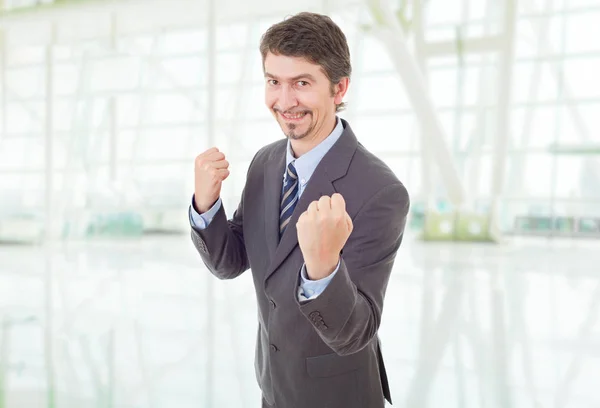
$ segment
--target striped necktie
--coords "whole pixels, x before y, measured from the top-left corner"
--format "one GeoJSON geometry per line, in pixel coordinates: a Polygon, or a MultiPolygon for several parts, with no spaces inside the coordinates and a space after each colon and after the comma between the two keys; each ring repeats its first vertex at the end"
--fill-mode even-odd
{"type": "Polygon", "coordinates": [[[299,189],[298,184],[298,176],[293,162],[290,162],[287,168],[286,177],[282,194],[280,218],[280,237],[282,236],[291,218],[298,199],[298,193],[299,189]]]}

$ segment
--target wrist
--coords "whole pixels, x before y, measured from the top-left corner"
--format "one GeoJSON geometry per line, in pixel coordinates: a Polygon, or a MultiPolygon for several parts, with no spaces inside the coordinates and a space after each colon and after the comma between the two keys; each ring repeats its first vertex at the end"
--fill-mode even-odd
{"type": "Polygon", "coordinates": [[[212,204],[208,204],[198,201],[200,200],[194,199],[194,209],[200,214],[201,214],[205,213],[211,209],[218,199],[213,201],[212,200],[212,204]]]}
{"type": "Polygon", "coordinates": [[[336,269],[339,262],[339,254],[338,256],[327,261],[317,262],[305,262],[306,270],[307,277],[311,280],[319,280],[325,278],[333,273],[336,269]]]}

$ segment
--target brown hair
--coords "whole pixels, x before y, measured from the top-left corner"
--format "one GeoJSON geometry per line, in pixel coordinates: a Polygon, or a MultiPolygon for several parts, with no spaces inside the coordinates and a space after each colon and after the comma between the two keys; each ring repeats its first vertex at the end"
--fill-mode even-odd
{"type": "MultiPolygon", "coordinates": [[[[350,77],[351,71],[350,53],[346,38],[341,29],[328,16],[314,13],[302,12],[273,25],[263,34],[260,44],[260,49],[264,69],[264,62],[268,52],[279,55],[295,57],[303,57],[311,62],[319,65],[330,81],[330,88],[333,96],[335,85],[344,77],[350,77]]],[[[338,113],[347,106],[343,102],[335,107],[338,113]]]]}

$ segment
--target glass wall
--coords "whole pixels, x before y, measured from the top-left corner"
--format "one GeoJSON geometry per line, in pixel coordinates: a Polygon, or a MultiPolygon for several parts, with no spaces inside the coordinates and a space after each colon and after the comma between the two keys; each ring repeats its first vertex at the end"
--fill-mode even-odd
{"type": "MultiPolygon", "coordinates": [[[[246,16],[231,8],[233,1],[219,2],[215,56],[209,53],[206,10],[199,1],[173,0],[155,10],[135,2],[93,2],[93,9],[73,4],[38,14],[4,15],[0,21],[0,243],[39,243],[49,236],[50,247],[0,245],[0,407],[13,407],[14,400],[33,408],[50,406],[146,408],[216,406],[255,407],[260,398],[252,367],[256,308],[250,273],[223,286],[212,277],[190,247],[187,211],[193,191],[193,158],[214,144],[227,154],[233,172],[224,185],[223,198],[229,215],[237,205],[251,158],[260,147],[283,136],[265,105],[259,41],[267,27],[301,8],[279,11],[258,7],[246,16]],[[214,141],[208,136],[208,66],[212,57],[216,68],[214,141]]],[[[393,1],[415,59],[420,51],[416,43],[418,4],[423,3],[423,38],[428,44],[422,64],[428,90],[470,207],[486,211],[495,198],[493,185],[498,139],[508,141],[500,204],[500,229],[508,234],[572,235],[574,230],[598,234],[600,224],[600,79],[600,0],[518,1],[510,84],[501,77],[504,2],[472,0],[393,1]],[[510,86],[508,134],[499,136],[500,94],[510,86]]],[[[597,350],[597,240],[580,247],[519,243],[512,247],[423,245],[409,231],[392,277],[381,334],[396,403],[422,407],[596,406],[597,350]]],[[[371,28],[378,23],[366,1],[311,1],[314,11],[327,11],[346,33],[351,47],[353,74],[345,117],[362,143],[389,164],[410,191],[415,220],[430,199],[442,210],[452,208],[437,160],[424,156],[422,126],[389,51],[371,28]]]]}

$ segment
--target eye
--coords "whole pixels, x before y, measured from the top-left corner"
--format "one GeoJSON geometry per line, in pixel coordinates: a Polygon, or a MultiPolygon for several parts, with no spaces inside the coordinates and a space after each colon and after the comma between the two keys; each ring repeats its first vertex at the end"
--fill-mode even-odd
{"type": "Polygon", "coordinates": [[[303,87],[309,85],[307,81],[298,81],[297,84],[301,87],[303,87]]]}
{"type": "Polygon", "coordinates": [[[271,85],[277,85],[278,83],[278,81],[274,79],[271,79],[267,80],[268,84],[271,85]]]}

